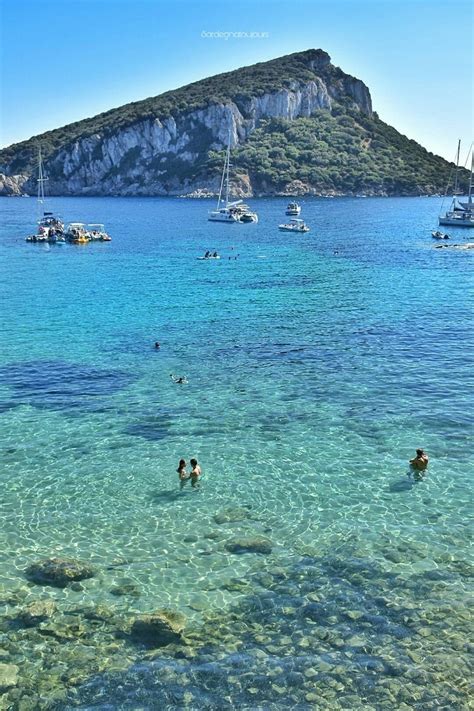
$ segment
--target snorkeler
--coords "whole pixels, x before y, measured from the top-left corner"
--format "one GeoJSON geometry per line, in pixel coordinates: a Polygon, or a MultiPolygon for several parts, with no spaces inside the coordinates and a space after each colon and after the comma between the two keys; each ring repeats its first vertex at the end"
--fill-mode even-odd
{"type": "Polygon", "coordinates": [[[180,384],[184,384],[188,383],[187,377],[185,376],[180,376],[178,377],[173,374],[170,374],[170,376],[174,383],[180,384]]]}

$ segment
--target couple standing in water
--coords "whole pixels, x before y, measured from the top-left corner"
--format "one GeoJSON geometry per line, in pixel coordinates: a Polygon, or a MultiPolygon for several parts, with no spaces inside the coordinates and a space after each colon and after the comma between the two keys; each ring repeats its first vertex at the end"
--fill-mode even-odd
{"type": "Polygon", "coordinates": [[[199,481],[201,477],[201,469],[196,458],[190,459],[191,470],[188,474],[187,469],[187,465],[185,460],[183,459],[180,460],[178,466],[177,471],[179,478],[180,486],[181,490],[186,484],[188,480],[191,480],[191,486],[194,488],[199,488],[200,486],[199,481]]]}

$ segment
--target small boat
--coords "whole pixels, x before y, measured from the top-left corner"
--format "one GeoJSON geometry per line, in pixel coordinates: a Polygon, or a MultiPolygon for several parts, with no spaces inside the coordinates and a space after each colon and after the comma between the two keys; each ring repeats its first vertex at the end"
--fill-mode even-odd
{"type": "Polygon", "coordinates": [[[104,224],[100,223],[92,223],[87,225],[87,231],[89,235],[89,239],[92,241],[111,241],[111,237],[106,232],[104,224]]]}
{"type": "Polygon", "coordinates": [[[237,206],[237,213],[238,221],[242,223],[258,223],[258,217],[257,213],[253,212],[246,204],[242,203],[237,206]]]}
{"type": "Polygon", "coordinates": [[[203,256],[197,258],[199,261],[218,260],[222,257],[219,256],[217,252],[212,253],[208,252],[203,256]]]}
{"type": "Polygon", "coordinates": [[[298,203],[294,202],[290,202],[287,206],[285,213],[288,216],[297,216],[299,215],[301,211],[301,207],[298,203]]]}
{"type": "Polygon", "coordinates": [[[83,223],[70,223],[67,228],[66,234],[65,234],[67,241],[73,244],[87,244],[90,240],[89,232],[86,229],[86,225],[83,223]]]}
{"type": "Polygon", "coordinates": [[[449,235],[438,230],[436,231],[431,231],[433,232],[431,234],[434,239],[442,240],[440,239],[450,239],[450,237],[449,235]]]}
{"type": "Polygon", "coordinates": [[[309,232],[310,228],[306,224],[303,219],[295,219],[290,220],[290,222],[285,224],[281,224],[278,226],[279,230],[284,231],[296,232],[303,233],[309,232]]]}

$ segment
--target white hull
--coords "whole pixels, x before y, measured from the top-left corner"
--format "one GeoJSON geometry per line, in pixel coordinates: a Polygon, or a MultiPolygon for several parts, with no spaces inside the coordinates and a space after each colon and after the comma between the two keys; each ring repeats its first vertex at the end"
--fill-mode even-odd
{"type": "Polygon", "coordinates": [[[215,213],[210,213],[208,219],[210,221],[220,222],[232,224],[238,221],[234,215],[226,213],[217,212],[215,213]]]}
{"type": "Polygon", "coordinates": [[[299,227],[297,228],[284,225],[280,225],[279,228],[280,231],[286,231],[298,233],[305,233],[309,232],[309,228],[307,227],[301,228],[299,227]]]}
{"type": "Polygon", "coordinates": [[[439,225],[444,226],[470,227],[474,227],[474,215],[466,218],[461,218],[451,217],[447,215],[443,217],[439,217],[439,225]]]}

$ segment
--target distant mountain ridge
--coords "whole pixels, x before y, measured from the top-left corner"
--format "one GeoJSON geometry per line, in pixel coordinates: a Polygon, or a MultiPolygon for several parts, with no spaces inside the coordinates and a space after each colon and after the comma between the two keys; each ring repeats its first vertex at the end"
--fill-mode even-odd
{"type": "MultiPolygon", "coordinates": [[[[410,195],[443,192],[453,165],[429,152],[380,120],[373,111],[369,89],[363,82],[331,64],[329,55],[320,48],[293,54],[205,79],[159,96],[133,103],[43,134],[0,151],[0,196],[35,192],[37,151],[41,144],[50,195],[211,195],[218,190],[224,147],[231,136],[233,193],[239,196],[263,195],[340,194],[410,195]]],[[[461,172],[461,182],[467,180],[467,173],[461,172]]]]}

